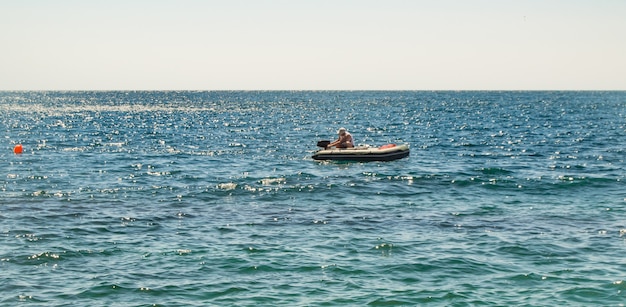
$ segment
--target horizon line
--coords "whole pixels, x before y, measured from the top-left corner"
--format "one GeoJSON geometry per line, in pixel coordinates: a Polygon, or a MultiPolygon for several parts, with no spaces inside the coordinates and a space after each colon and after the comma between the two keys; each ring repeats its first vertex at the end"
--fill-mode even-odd
{"type": "Polygon", "coordinates": [[[0,92],[621,92],[626,91],[626,89],[0,89],[0,92]]]}

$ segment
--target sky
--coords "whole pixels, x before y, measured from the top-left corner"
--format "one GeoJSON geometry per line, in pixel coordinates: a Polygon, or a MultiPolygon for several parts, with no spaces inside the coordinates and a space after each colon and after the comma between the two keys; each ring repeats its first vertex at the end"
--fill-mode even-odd
{"type": "Polygon", "coordinates": [[[0,90],[626,90],[626,0],[358,0],[204,0],[123,0],[92,1],[86,0],[0,0],[0,90]]]}

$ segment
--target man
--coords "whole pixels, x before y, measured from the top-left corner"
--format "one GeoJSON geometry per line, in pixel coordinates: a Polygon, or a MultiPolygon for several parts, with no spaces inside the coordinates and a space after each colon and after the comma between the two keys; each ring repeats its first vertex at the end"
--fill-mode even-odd
{"type": "Polygon", "coordinates": [[[329,148],[334,146],[338,148],[353,148],[354,146],[354,142],[351,134],[347,132],[346,128],[341,127],[337,132],[339,136],[337,140],[329,144],[326,148],[329,148]]]}

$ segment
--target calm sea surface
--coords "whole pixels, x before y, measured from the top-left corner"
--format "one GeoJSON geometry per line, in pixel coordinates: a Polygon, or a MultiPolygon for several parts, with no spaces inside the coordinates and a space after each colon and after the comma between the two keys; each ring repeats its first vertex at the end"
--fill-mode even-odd
{"type": "Polygon", "coordinates": [[[526,305],[531,306],[624,306],[626,295],[626,92],[0,92],[0,305],[111,306],[335,306],[339,305],[412,306],[526,305]],[[317,162],[311,159],[317,140],[334,138],[340,126],[346,127],[360,144],[409,143],[412,149],[409,158],[390,162],[356,163],[317,162]],[[12,152],[17,143],[23,144],[24,154],[17,155],[12,152]]]}

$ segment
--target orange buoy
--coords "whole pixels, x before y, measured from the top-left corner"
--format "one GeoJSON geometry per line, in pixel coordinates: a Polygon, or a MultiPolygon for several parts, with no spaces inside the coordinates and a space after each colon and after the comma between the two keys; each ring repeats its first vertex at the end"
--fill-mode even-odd
{"type": "Polygon", "coordinates": [[[23,152],[23,146],[21,144],[17,144],[17,146],[16,144],[13,150],[15,154],[22,154],[23,152]]]}

